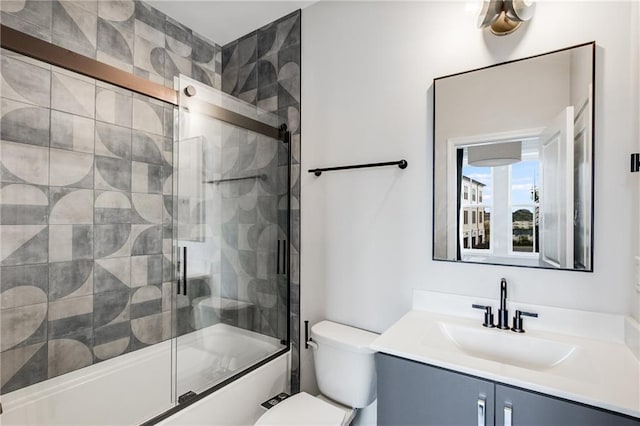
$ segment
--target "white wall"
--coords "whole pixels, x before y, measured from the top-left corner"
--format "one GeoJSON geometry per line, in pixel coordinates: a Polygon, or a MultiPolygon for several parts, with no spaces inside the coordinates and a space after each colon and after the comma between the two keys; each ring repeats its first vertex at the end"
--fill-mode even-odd
{"type": "Polygon", "coordinates": [[[410,309],[413,288],[497,298],[499,277],[506,277],[510,285],[510,300],[603,312],[628,314],[634,309],[631,295],[632,253],[637,252],[637,219],[637,179],[628,172],[629,153],[636,149],[637,131],[633,134],[633,99],[639,94],[631,92],[631,60],[632,42],[630,26],[631,2],[538,2],[535,19],[508,37],[497,37],[476,29],[476,17],[463,2],[320,2],[303,10],[302,41],[303,45],[302,118],[303,133],[302,168],[405,159],[410,163],[408,169],[386,168],[328,173],[319,178],[304,172],[302,178],[302,240],[301,275],[302,320],[325,318],[381,332],[410,309]],[[593,40],[598,44],[597,56],[594,273],[568,272],[431,261],[432,123],[431,87],[432,78],[545,52],[593,40]]]}

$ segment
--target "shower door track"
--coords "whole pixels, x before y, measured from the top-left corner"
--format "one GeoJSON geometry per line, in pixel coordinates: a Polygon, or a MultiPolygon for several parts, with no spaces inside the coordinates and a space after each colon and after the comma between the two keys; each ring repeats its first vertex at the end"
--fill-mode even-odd
{"type": "MultiPolygon", "coordinates": [[[[137,76],[133,74],[80,54],[32,36],[4,25],[0,25],[0,47],[26,56],[104,82],[168,103],[174,106],[179,106],[179,93],[175,90],[137,76]]],[[[284,132],[279,129],[222,107],[212,105],[193,99],[188,99],[185,105],[196,112],[200,112],[222,121],[280,140],[285,140],[284,132]]]]}

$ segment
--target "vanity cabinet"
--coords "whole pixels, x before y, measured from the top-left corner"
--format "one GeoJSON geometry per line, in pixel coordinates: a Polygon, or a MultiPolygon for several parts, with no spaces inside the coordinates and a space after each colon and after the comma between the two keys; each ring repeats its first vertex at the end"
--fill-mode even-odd
{"type": "Polygon", "coordinates": [[[378,425],[401,425],[446,426],[461,425],[468,426],[472,425],[499,426],[505,425],[566,426],[640,426],[640,420],[556,398],[520,389],[452,371],[389,355],[378,353],[376,357],[378,389],[378,425]]]}
{"type": "Polygon", "coordinates": [[[494,425],[494,382],[452,372],[413,361],[378,353],[376,357],[377,379],[378,425],[436,425],[440,426],[477,425],[479,416],[484,416],[485,425],[494,425]]]}

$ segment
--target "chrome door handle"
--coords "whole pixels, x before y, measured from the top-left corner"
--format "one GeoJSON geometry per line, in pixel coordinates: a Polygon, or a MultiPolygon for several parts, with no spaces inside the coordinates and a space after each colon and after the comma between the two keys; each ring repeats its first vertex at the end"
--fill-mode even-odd
{"type": "Polygon", "coordinates": [[[478,426],[485,426],[486,410],[486,400],[484,395],[480,395],[477,401],[477,407],[478,423],[477,421],[478,426]]]}
{"type": "Polygon", "coordinates": [[[512,406],[507,404],[505,404],[504,409],[504,426],[512,426],[512,406]]]}

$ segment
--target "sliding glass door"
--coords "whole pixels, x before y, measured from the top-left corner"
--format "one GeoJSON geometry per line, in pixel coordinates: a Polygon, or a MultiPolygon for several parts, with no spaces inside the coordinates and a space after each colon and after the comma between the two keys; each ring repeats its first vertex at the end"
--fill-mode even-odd
{"type": "Polygon", "coordinates": [[[289,317],[288,240],[290,169],[288,145],[275,134],[265,130],[277,128],[278,119],[236,99],[187,79],[182,79],[177,139],[174,143],[174,177],[173,219],[175,272],[173,332],[177,338],[174,345],[175,395],[179,401],[184,401],[226,380],[283,350],[288,344],[289,317]]]}

